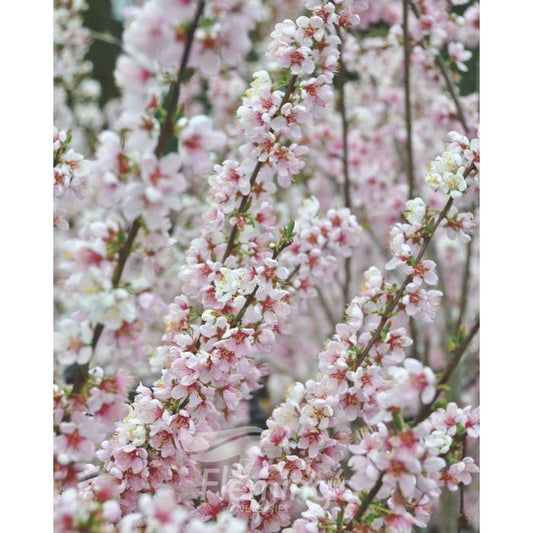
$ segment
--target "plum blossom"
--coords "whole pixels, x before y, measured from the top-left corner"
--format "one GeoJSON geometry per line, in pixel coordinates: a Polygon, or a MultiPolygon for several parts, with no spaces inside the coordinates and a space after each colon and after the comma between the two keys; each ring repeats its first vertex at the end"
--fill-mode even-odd
{"type": "Polygon", "coordinates": [[[192,166],[194,172],[202,174],[208,172],[212,167],[209,156],[210,152],[216,152],[222,150],[226,142],[226,135],[222,132],[214,129],[212,120],[208,117],[199,115],[192,117],[189,121],[185,120],[179,126],[183,128],[180,133],[179,140],[179,152],[185,164],[192,166]]]}
{"type": "Polygon", "coordinates": [[[403,214],[410,224],[417,225],[421,225],[425,217],[426,213],[426,207],[425,202],[419,197],[414,199],[406,201],[406,208],[403,214]]]}
{"type": "Polygon", "coordinates": [[[472,56],[472,52],[465,49],[463,44],[458,42],[452,42],[448,44],[448,53],[450,58],[455,64],[460,71],[466,72],[468,69],[464,62],[469,60],[472,56]]]}

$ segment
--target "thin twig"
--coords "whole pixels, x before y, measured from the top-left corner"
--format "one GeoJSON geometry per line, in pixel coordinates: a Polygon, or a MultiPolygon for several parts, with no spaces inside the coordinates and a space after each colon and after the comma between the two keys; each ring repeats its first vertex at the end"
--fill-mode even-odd
{"type": "Polygon", "coordinates": [[[433,243],[428,249],[428,257],[433,260],[436,266],[435,267],[438,279],[438,288],[443,294],[442,300],[446,324],[448,327],[452,322],[452,314],[450,302],[449,292],[446,281],[445,274],[442,268],[441,263],[438,256],[436,248],[433,243]]]}
{"type": "Polygon", "coordinates": [[[461,360],[470,343],[477,333],[479,329],[480,323],[479,314],[474,321],[470,329],[468,334],[463,341],[452,353],[452,357],[442,374],[436,385],[436,391],[433,398],[429,403],[422,406],[413,424],[417,425],[425,419],[431,412],[432,405],[438,398],[442,391],[442,386],[446,384],[451,375],[461,360]]]}
{"type": "Polygon", "coordinates": [[[382,486],[382,480],[384,476],[384,471],[382,471],[379,476],[378,479],[359,508],[353,520],[353,524],[356,524],[362,517],[370,504],[376,496],[382,486]]]}
{"type": "Polygon", "coordinates": [[[413,159],[412,134],[411,100],[410,77],[410,56],[408,19],[409,21],[409,0],[403,0],[403,42],[404,64],[404,99],[405,115],[406,137],[406,159],[407,167],[406,172],[408,180],[408,198],[412,198],[415,190],[414,166],[413,159]]]}
{"type": "Polygon", "coordinates": [[[461,293],[460,309],[459,314],[456,325],[455,330],[457,332],[461,326],[466,309],[467,305],[468,297],[469,284],[471,264],[472,248],[472,239],[468,243],[466,249],[466,255],[465,268],[463,274],[461,293]]]}
{"type": "Polygon", "coordinates": [[[480,372],[478,368],[474,373],[466,382],[462,384],[462,390],[466,391],[470,389],[474,384],[478,383],[480,375],[480,372]]]}
{"type": "MultiPolygon", "coordinates": [[[[343,40],[339,28],[336,29],[340,40],[339,72],[338,76],[339,86],[339,102],[342,125],[342,153],[343,175],[344,180],[343,185],[344,203],[345,207],[351,210],[352,203],[351,200],[351,186],[349,173],[348,136],[348,122],[346,112],[345,94],[346,74],[343,58],[343,40]]],[[[352,264],[351,255],[345,258],[344,267],[345,274],[343,288],[344,303],[343,308],[346,308],[350,300],[350,292],[352,264]]]]}
{"type": "Polygon", "coordinates": [[[284,279],[285,284],[291,283],[290,282],[295,275],[299,272],[300,268],[301,265],[297,265],[291,272],[285,280],[284,279]]]}
{"type": "Polygon", "coordinates": [[[205,8],[205,0],[199,0],[195,14],[188,31],[184,50],[180,64],[177,77],[171,85],[169,93],[167,113],[159,137],[154,153],[158,159],[162,155],[164,147],[173,130],[174,118],[180,96],[185,70],[187,67],[197,26],[205,8]]]}
{"type": "MultiPolygon", "coordinates": [[[[254,289],[247,297],[242,307],[231,323],[231,328],[239,325],[245,313],[248,308],[253,302],[255,298],[257,292],[259,288],[259,284],[257,284],[254,289]]],[[[272,255],[272,259],[277,259],[284,249],[292,244],[292,240],[288,240],[283,242],[280,246],[276,247],[272,255]]]]}
{"type": "MultiPolygon", "coordinates": [[[[442,389],[442,385],[445,385],[451,374],[459,362],[473,338],[479,330],[479,315],[472,325],[469,333],[462,343],[453,353],[453,357],[437,384],[437,390],[432,402],[422,407],[416,419],[413,424],[414,427],[427,418],[431,411],[431,406],[437,398],[442,389]]],[[[377,481],[370,491],[367,497],[359,509],[354,518],[355,524],[361,518],[372,501],[379,491],[382,485],[382,481],[385,471],[382,471],[377,481]]]]}
{"type": "Polygon", "coordinates": [[[467,124],[463,109],[456,91],[455,85],[452,81],[448,70],[443,59],[439,53],[436,57],[437,64],[444,78],[448,92],[449,92],[453,100],[456,107],[457,115],[459,121],[464,129],[466,135],[469,135],[470,131],[467,124]]]}
{"type": "MultiPolygon", "coordinates": [[[[467,521],[467,517],[465,512],[464,489],[465,487],[463,483],[460,483],[459,508],[458,523],[457,532],[461,533],[464,525],[466,525],[467,521]]],[[[467,438],[467,434],[465,433],[462,437],[462,459],[466,458],[467,438]]]]}
{"type": "Polygon", "coordinates": [[[337,323],[337,321],[327,302],[323,293],[321,289],[317,286],[315,288],[317,292],[318,297],[322,307],[327,317],[331,327],[334,328],[337,323]]]}
{"type": "MultiPolygon", "coordinates": [[[[380,337],[382,331],[385,325],[391,316],[396,306],[399,302],[407,286],[413,280],[413,275],[409,274],[405,279],[392,302],[387,306],[377,327],[372,337],[365,347],[361,354],[357,358],[353,370],[354,372],[361,365],[375,343],[380,337]]],[[[425,239],[415,260],[415,265],[419,264],[437,229],[449,211],[453,204],[454,198],[450,197],[438,217],[425,239]]],[[[476,168],[473,163],[464,173],[464,179],[476,168]]]]}
{"type": "MultiPolygon", "coordinates": [[[[440,53],[436,55],[437,66],[444,78],[447,89],[451,96],[456,108],[458,118],[463,128],[466,135],[470,133],[463,109],[458,96],[454,83],[453,83],[448,69],[440,53]]],[[[418,5],[415,0],[409,0],[413,12],[418,19],[422,16],[418,5]]],[[[427,47],[427,39],[419,44],[424,47],[424,42],[427,47]]]]}
{"type": "Polygon", "coordinates": [[[412,341],[413,339],[412,350],[412,357],[415,359],[420,359],[420,356],[418,348],[418,332],[416,326],[415,321],[413,317],[409,317],[409,325],[412,341]]]}
{"type": "MultiPolygon", "coordinates": [[[[391,304],[388,305],[372,337],[356,360],[355,367],[351,370],[355,371],[362,363],[379,337],[386,323],[391,316],[396,306],[399,302],[407,286],[413,280],[413,275],[409,274],[405,279],[391,304]]],[[[419,263],[427,248],[436,230],[450,209],[453,203],[453,198],[450,197],[433,226],[423,244],[415,261],[415,265],[419,263]]]]}
{"type": "MultiPolygon", "coordinates": [[[[256,181],[258,175],[261,169],[264,165],[266,161],[258,161],[250,177],[250,192],[242,198],[241,202],[238,209],[238,214],[242,214],[244,212],[256,181]]],[[[231,231],[222,260],[223,264],[231,253],[235,245],[235,241],[239,232],[237,223],[236,222],[231,231]]],[[[281,102],[273,117],[278,116],[281,109],[288,101],[295,88],[297,76],[293,75],[290,80],[289,84],[281,102]]]]}

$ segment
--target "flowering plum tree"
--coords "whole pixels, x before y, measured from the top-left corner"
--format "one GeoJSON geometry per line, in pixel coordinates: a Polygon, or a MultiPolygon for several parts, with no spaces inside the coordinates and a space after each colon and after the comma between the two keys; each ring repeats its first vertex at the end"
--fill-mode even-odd
{"type": "Polygon", "coordinates": [[[467,88],[476,64],[480,9],[477,1],[375,0],[149,0],[119,3],[125,27],[119,40],[93,32],[83,25],[84,0],[55,0],[54,220],[55,248],[54,463],[54,518],[56,532],[299,532],[364,531],[400,532],[429,527],[463,531],[477,527],[478,355],[478,216],[479,190],[478,93],[467,88]],[[101,86],[84,57],[93,38],[121,48],[113,76],[121,97],[102,103],[101,86]],[[259,435],[252,443],[240,438],[252,428],[259,435]]]}

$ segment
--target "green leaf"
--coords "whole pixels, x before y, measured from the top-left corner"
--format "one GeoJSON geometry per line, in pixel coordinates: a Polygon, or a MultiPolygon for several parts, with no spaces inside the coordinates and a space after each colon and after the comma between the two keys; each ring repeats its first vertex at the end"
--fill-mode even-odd
{"type": "Polygon", "coordinates": [[[380,334],[381,341],[383,341],[384,342],[390,330],[390,325],[386,325],[388,326],[383,327],[380,334]]]}
{"type": "Polygon", "coordinates": [[[443,399],[440,399],[435,402],[434,402],[432,406],[433,410],[439,409],[441,408],[445,409],[446,408],[448,404],[447,400],[443,399]]]}
{"type": "Polygon", "coordinates": [[[399,433],[403,430],[404,426],[404,422],[403,417],[400,411],[399,410],[393,412],[393,418],[392,420],[393,426],[397,433],[399,433]]]}
{"type": "Polygon", "coordinates": [[[182,70],[179,74],[178,79],[179,82],[183,83],[187,83],[195,73],[195,69],[192,67],[186,67],[186,68],[182,70]]]}
{"type": "Polygon", "coordinates": [[[215,23],[215,20],[208,18],[204,18],[198,25],[199,28],[204,29],[208,29],[212,27],[215,23]]]}
{"type": "Polygon", "coordinates": [[[283,236],[287,241],[291,241],[294,239],[295,235],[294,229],[295,225],[295,220],[291,219],[287,225],[283,229],[283,236]]]}

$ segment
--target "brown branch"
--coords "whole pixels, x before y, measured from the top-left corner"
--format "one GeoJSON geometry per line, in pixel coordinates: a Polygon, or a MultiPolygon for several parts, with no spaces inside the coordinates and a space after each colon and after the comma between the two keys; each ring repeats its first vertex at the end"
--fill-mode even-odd
{"type": "Polygon", "coordinates": [[[410,61],[409,30],[408,24],[409,16],[409,0],[403,0],[403,44],[404,66],[404,99],[405,115],[406,137],[407,174],[409,191],[407,196],[412,199],[415,188],[414,166],[413,161],[412,132],[411,99],[410,74],[410,61]]]}
{"type": "Polygon", "coordinates": [[[479,381],[480,375],[479,367],[474,373],[462,386],[462,390],[466,391],[467,390],[479,381]]]}
{"type": "Polygon", "coordinates": [[[355,525],[362,517],[368,508],[370,504],[376,496],[382,486],[382,480],[384,476],[384,472],[381,472],[379,477],[375,484],[370,491],[364,501],[359,508],[353,520],[352,524],[355,525]]]}
{"type": "MultiPolygon", "coordinates": [[[[348,120],[347,119],[345,98],[346,72],[343,57],[343,40],[339,28],[336,29],[340,40],[339,71],[338,77],[339,85],[339,103],[342,126],[342,148],[343,184],[344,206],[351,210],[351,186],[349,172],[348,120]]],[[[343,286],[344,300],[343,308],[346,308],[350,300],[351,270],[352,263],[351,256],[345,257],[344,268],[345,273],[343,286]]]]}
{"type": "Polygon", "coordinates": [[[189,60],[195,33],[204,10],[205,6],[205,0],[199,0],[194,17],[188,30],[186,42],[176,79],[171,83],[168,99],[168,106],[164,124],[161,129],[158,141],[154,153],[158,158],[162,155],[165,145],[173,130],[174,117],[180,96],[183,78],[189,60]]]}
{"type": "Polygon", "coordinates": [[[452,81],[448,70],[445,64],[443,59],[439,53],[436,58],[437,64],[444,78],[448,92],[449,92],[453,100],[456,107],[457,115],[459,121],[464,129],[466,136],[470,133],[461,103],[457,94],[455,86],[452,81]]]}
{"type": "MultiPolygon", "coordinates": [[[[405,279],[392,302],[386,307],[379,324],[370,340],[365,347],[363,351],[358,357],[352,370],[355,371],[362,363],[369,353],[376,341],[380,338],[381,332],[392,314],[396,306],[399,302],[407,286],[413,280],[413,275],[409,274],[405,279]]],[[[437,219],[423,243],[414,264],[418,264],[421,260],[435,232],[453,204],[453,199],[451,196],[440,213],[437,219]]]]}
{"type": "Polygon", "coordinates": [[[332,311],[331,310],[322,290],[317,286],[314,288],[317,292],[318,298],[325,314],[334,332],[337,321],[332,311]]]}
{"type": "MultiPolygon", "coordinates": [[[[385,325],[391,316],[395,308],[399,302],[407,286],[413,280],[413,275],[409,274],[405,279],[392,302],[388,305],[383,313],[379,324],[370,340],[365,347],[362,353],[357,357],[353,371],[357,370],[364,360],[377,340],[378,340],[385,325]]],[[[445,217],[452,206],[454,199],[450,197],[438,217],[425,239],[419,252],[415,260],[415,265],[419,264],[437,229],[445,217]]],[[[476,168],[473,162],[465,171],[462,177],[466,178],[476,168]]]]}
{"type": "Polygon", "coordinates": [[[291,283],[290,282],[294,276],[298,273],[300,269],[300,265],[297,265],[291,272],[288,277],[284,280],[285,284],[291,283]]]}
{"type": "Polygon", "coordinates": [[[412,348],[412,357],[415,359],[420,359],[420,354],[418,348],[418,330],[417,332],[415,321],[413,317],[409,317],[409,325],[411,337],[413,341],[412,348]]]}
{"type": "Polygon", "coordinates": [[[449,326],[452,322],[452,315],[449,295],[449,291],[446,282],[445,275],[438,257],[437,251],[433,243],[428,250],[428,257],[435,262],[435,268],[436,272],[439,282],[437,286],[443,294],[443,298],[442,299],[446,325],[449,326]]]}
{"type": "Polygon", "coordinates": [[[461,326],[464,315],[466,310],[468,297],[469,283],[471,263],[472,249],[472,238],[468,243],[466,248],[466,255],[467,253],[463,275],[461,290],[461,296],[459,316],[458,317],[455,330],[457,332],[461,326]]]}
{"type": "MultiPolygon", "coordinates": [[[[352,204],[350,175],[349,170],[349,153],[348,132],[349,130],[346,112],[345,91],[346,81],[346,69],[343,60],[343,47],[344,43],[339,28],[337,28],[337,34],[341,40],[339,62],[339,72],[338,76],[339,84],[339,103],[342,126],[342,143],[343,187],[344,205],[355,214],[362,228],[367,232],[378,249],[384,257],[387,257],[387,251],[372,229],[366,218],[360,215],[352,204]]],[[[342,285],[344,296],[344,307],[346,307],[350,301],[350,290],[352,269],[351,268],[351,255],[345,259],[345,279],[342,285]]]]}
{"type": "Polygon", "coordinates": [[[344,179],[343,184],[343,191],[345,207],[351,208],[351,196],[348,157],[348,124],[345,99],[346,72],[343,60],[343,42],[339,30],[337,29],[338,34],[341,39],[340,49],[338,81],[339,81],[339,105],[342,124],[342,153],[343,175],[344,179]]]}
{"type": "MultiPolygon", "coordinates": [[[[248,308],[253,302],[256,294],[259,288],[259,284],[257,284],[252,292],[248,295],[246,300],[242,307],[231,323],[231,327],[238,325],[241,321],[245,313],[248,308]]],[[[277,259],[284,249],[291,245],[293,240],[282,242],[280,246],[276,247],[272,256],[272,259],[277,259]]]]}
{"type": "MultiPolygon", "coordinates": [[[[471,341],[479,329],[479,315],[475,320],[471,328],[469,333],[463,342],[453,353],[454,355],[437,384],[437,390],[433,399],[429,404],[422,407],[413,425],[416,426],[426,418],[431,413],[431,406],[437,398],[441,391],[440,387],[445,384],[462,357],[471,341]]],[[[385,471],[382,471],[378,479],[365,500],[354,517],[355,524],[363,515],[372,501],[379,491],[382,485],[382,481],[385,471]]]]}
{"type": "MultiPolygon", "coordinates": [[[[244,212],[250,196],[252,194],[252,190],[258,175],[265,162],[261,161],[258,161],[250,177],[250,192],[242,198],[241,202],[238,209],[238,214],[242,214],[244,212]]],[[[231,253],[235,245],[235,241],[239,232],[237,222],[232,228],[222,260],[223,264],[231,253]]],[[[290,80],[289,84],[281,102],[273,117],[271,118],[278,116],[281,109],[288,101],[295,88],[297,76],[293,75],[290,80]]]]}
{"type": "Polygon", "coordinates": [[[468,334],[463,341],[452,353],[452,357],[442,374],[436,385],[436,389],[437,389],[433,398],[428,404],[422,406],[414,422],[415,426],[424,420],[431,412],[432,405],[438,398],[442,390],[442,386],[446,384],[451,375],[460,362],[470,343],[477,333],[479,329],[480,323],[479,314],[474,321],[470,329],[468,334]]]}
{"type": "MultiPolygon", "coordinates": [[[[460,498],[459,508],[458,523],[457,532],[461,533],[464,525],[468,522],[465,510],[464,491],[465,487],[463,483],[460,483],[460,491],[459,500],[460,498]]],[[[467,434],[465,433],[462,437],[462,459],[464,460],[467,450],[467,434]]]]}
{"type": "MultiPolygon", "coordinates": [[[[457,93],[456,88],[452,80],[448,69],[440,53],[436,55],[437,65],[443,76],[447,89],[450,94],[455,105],[459,121],[464,129],[465,134],[468,135],[470,131],[457,93]]],[[[421,12],[415,0],[409,0],[413,12],[418,19],[421,17],[421,12]]],[[[423,47],[427,46],[427,38],[425,43],[420,43],[423,47]]]]}
{"type": "MultiPolygon", "coordinates": [[[[157,158],[161,157],[164,148],[173,130],[173,122],[179,99],[185,70],[189,60],[195,33],[200,19],[205,8],[205,0],[199,0],[194,17],[189,27],[185,46],[177,76],[170,86],[165,121],[160,131],[157,144],[154,153],[157,158]]],[[[131,252],[133,244],[140,228],[141,217],[137,217],[130,227],[125,245],[121,248],[112,278],[112,284],[114,288],[118,287],[127,260],[131,252]]],[[[83,365],[79,365],[74,374],[72,394],[76,394],[80,392],[88,376],[89,362],[83,365]]],[[[104,324],[97,323],[94,330],[91,345],[94,355],[100,337],[104,329],[104,324]]]]}

